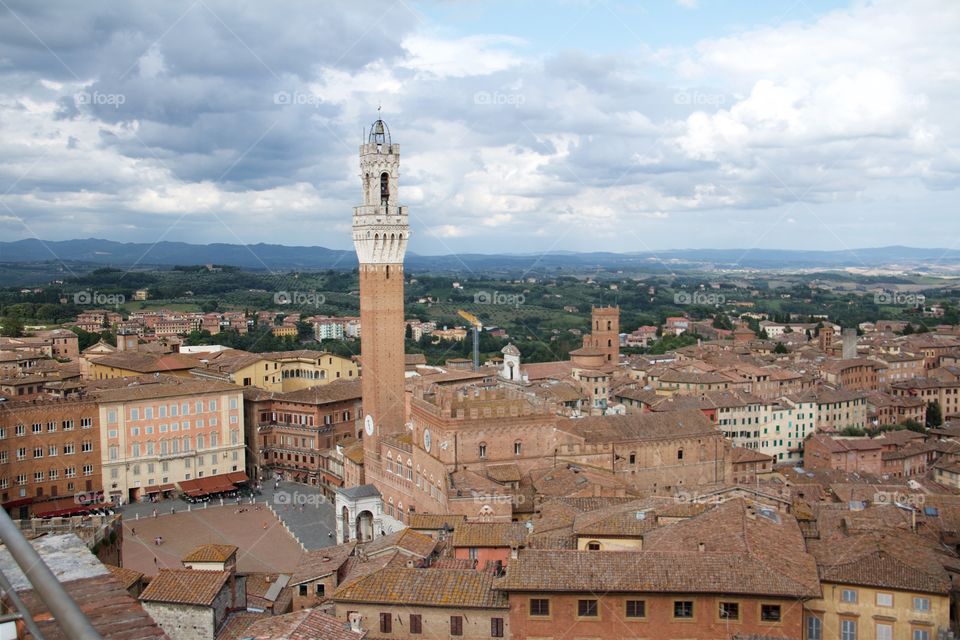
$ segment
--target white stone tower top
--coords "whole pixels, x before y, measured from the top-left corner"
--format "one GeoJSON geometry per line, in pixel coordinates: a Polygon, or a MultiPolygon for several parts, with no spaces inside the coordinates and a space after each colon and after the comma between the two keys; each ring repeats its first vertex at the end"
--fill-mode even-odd
{"type": "Polygon", "coordinates": [[[407,208],[398,204],[400,151],[398,144],[392,143],[388,126],[378,118],[371,127],[367,142],[361,145],[359,150],[363,195],[362,204],[354,208],[353,225],[353,240],[360,264],[402,264],[409,235],[407,208]]]}

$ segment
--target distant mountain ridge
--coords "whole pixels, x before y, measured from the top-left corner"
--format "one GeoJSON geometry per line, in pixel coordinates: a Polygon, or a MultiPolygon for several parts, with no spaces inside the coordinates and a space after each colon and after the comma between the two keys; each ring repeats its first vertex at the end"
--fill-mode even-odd
{"type": "MultiPolygon", "coordinates": [[[[918,270],[960,268],[960,250],[892,246],[888,247],[833,251],[767,249],[681,249],[627,253],[558,251],[541,254],[481,254],[473,253],[430,256],[408,253],[406,263],[410,268],[452,271],[468,271],[476,269],[552,269],[557,267],[572,268],[639,268],[662,271],[705,268],[807,269],[857,267],[874,269],[892,265],[918,270]]],[[[291,246],[261,243],[250,245],[219,243],[203,245],[180,242],[126,243],[92,238],[61,241],[45,241],[34,239],[0,242],[0,263],[31,263],[57,261],[129,268],[133,265],[165,267],[214,263],[256,270],[291,269],[352,269],[358,264],[354,250],[339,250],[316,246],[291,246]]]]}

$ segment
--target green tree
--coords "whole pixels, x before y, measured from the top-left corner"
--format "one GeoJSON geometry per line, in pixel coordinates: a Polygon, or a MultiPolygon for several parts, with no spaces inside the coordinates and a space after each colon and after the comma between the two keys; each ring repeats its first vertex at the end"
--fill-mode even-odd
{"type": "Polygon", "coordinates": [[[733,328],[732,323],[726,315],[722,313],[718,313],[714,316],[712,326],[717,329],[732,330],[733,328]]]}
{"type": "Polygon", "coordinates": [[[24,322],[20,317],[12,316],[7,316],[3,321],[2,328],[0,328],[0,335],[7,337],[14,337],[14,338],[23,336],[24,330],[24,322]]]}
{"type": "Polygon", "coordinates": [[[942,411],[939,402],[935,401],[928,402],[926,413],[926,425],[928,428],[941,426],[943,422],[942,411]]]}
{"type": "Polygon", "coordinates": [[[778,342],[773,352],[777,354],[785,354],[789,353],[788,349],[784,343],[778,342]]]}

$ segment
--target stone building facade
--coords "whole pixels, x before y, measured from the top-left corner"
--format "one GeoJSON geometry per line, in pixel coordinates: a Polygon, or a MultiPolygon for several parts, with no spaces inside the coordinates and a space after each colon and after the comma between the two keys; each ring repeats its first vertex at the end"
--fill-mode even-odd
{"type": "Polygon", "coordinates": [[[3,505],[14,518],[24,518],[43,511],[43,503],[54,498],[79,496],[87,501],[97,501],[102,493],[100,423],[97,404],[89,399],[73,399],[22,401],[0,403],[0,495],[3,505]]]}

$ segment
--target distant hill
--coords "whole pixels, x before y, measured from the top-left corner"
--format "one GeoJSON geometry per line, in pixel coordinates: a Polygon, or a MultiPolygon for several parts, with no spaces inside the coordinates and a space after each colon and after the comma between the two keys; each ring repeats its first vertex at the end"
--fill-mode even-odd
{"type": "MultiPolygon", "coordinates": [[[[869,268],[895,267],[921,271],[930,269],[947,270],[960,268],[960,250],[893,246],[889,247],[836,251],[757,249],[686,249],[629,253],[556,251],[544,254],[465,254],[429,256],[408,253],[406,263],[412,269],[444,271],[499,270],[524,270],[604,268],[641,269],[651,271],[727,268],[780,269],[816,269],[854,267],[869,268]]],[[[128,268],[133,265],[145,267],[215,263],[255,270],[283,270],[352,269],[358,264],[353,250],[337,250],[314,246],[290,246],[271,244],[244,245],[220,243],[201,245],[180,242],[124,243],[100,239],[82,239],[62,241],[42,241],[37,238],[0,243],[0,263],[24,264],[57,261],[128,268]]]]}

